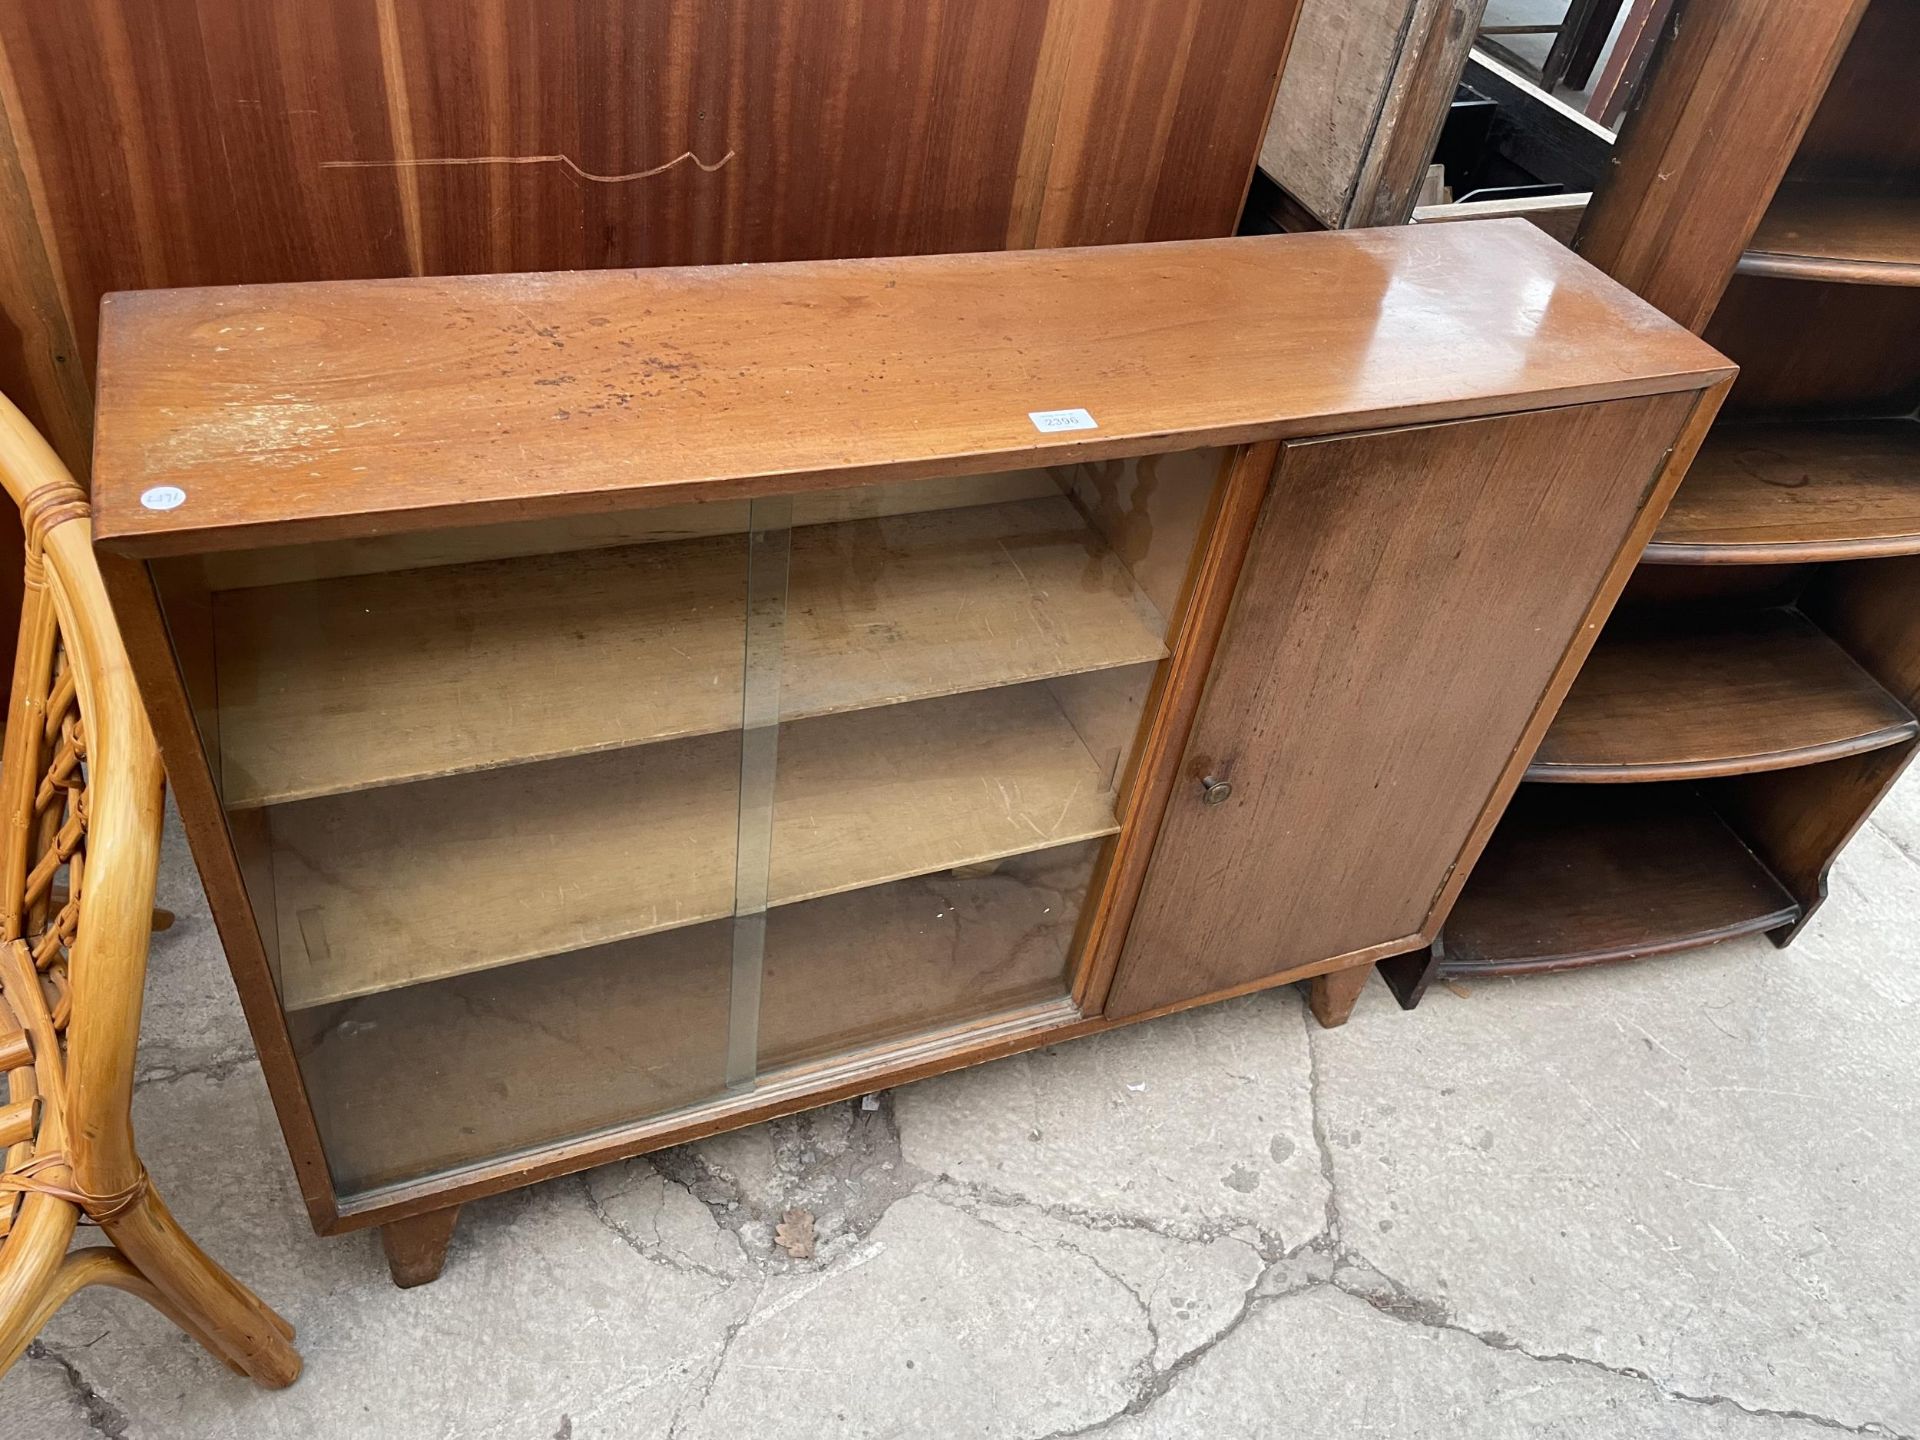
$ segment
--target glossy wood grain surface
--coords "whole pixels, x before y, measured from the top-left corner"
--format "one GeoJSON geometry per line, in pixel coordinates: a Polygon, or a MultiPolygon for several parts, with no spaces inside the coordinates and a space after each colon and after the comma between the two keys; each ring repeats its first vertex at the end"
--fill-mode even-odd
{"type": "Polygon", "coordinates": [[[1106,1012],[1119,1017],[1283,971],[1311,959],[1393,944],[1415,949],[1484,814],[1497,809],[1518,745],[1567,656],[1694,403],[1689,394],[1294,445],[1285,451],[1169,804],[1106,1012]],[[1205,780],[1232,784],[1224,803],[1209,803],[1205,780]]]}
{"type": "Polygon", "coordinates": [[[1815,625],[1793,610],[1776,609],[1744,614],[1692,616],[1683,611],[1660,622],[1618,623],[1594,648],[1527,773],[1531,780],[1610,783],[1719,776],[1812,763],[1900,743],[1920,733],[1920,722],[1815,625]]]}
{"type": "Polygon", "coordinates": [[[1920,551],[1920,422],[1911,420],[1723,425],[1706,442],[1647,553],[1648,561],[1666,564],[1789,563],[1903,554],[1920,551]]]}
{"type": "Polygon", "coordinates": [[[1510,810],[1447,922],[1443,973],[1464,975],[1552,970],[1648,956],[1776,929],[1795,920],[1799,907],[1728,825],[1688,786],[1594,788],[1526,787],[1510,810]]]}
{"type": "Polygon", "coordinates": [[[643,503],[991,469],[1265,439],[1704,386],[1727,373],[1721,358],[1521,220],[1468,225],[1050,252],[687,270],[431,279],[376,284],[156,292],[109,299],[96,456],[98,526],[112,547],[147,554],[606,510],[643,503]],[[1031,414],[1085,408],[1098,428],[1043,434],[1031,414]],[[172,510],[143,509],[140,496],[159,485],[186,492],[172,510]]]}

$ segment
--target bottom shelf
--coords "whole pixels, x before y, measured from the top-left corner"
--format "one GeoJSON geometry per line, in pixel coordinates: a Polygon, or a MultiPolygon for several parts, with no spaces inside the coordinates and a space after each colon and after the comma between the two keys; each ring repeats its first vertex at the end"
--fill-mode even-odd
{"type": "MultiPolygon", "coordinates": [[[[690,927],[346,1001],[292,1015],[296,1052],[337,1186],[353,1194],[528,1150],[712,1100],[724,1092],[733,926],[723,922],[690,927]]],[[[1066,996],[1074,934],[1102,845],[1094,841],[1013,857],[984,874],[923,876],[769,911],[759,1009],[759,1066],[762,1074],[1066,996]]]]}
{"type": "Polygon", "coordinates": [[[1801,908],[1691,785],[1577,788],[1526,785],[1518,793],[1445,925],[1443,974],[1516,974],[1638,958],[1769,931],[1797,920],[1801,908]]]}

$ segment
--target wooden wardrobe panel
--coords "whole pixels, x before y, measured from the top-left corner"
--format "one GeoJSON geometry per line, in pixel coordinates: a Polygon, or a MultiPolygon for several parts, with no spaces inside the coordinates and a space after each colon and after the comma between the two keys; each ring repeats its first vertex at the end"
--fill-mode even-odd
{"type": "Polygon", "coordinates": [[[1414,947],[1438,925],[1438,896],[1530,757],[1517,753],[1696,399],[1674,395],[1288,445],[1282,456],[1240,580],[1234,610],[1185,753],[1106,1012],[1120,1018],[1377,946],[1414,947]],[[1204,803],[1205,778],[1232,783],[1225,803],[1204,803]]]}
{"type": "Polygon", "coordinates": [[[1055,34],[1048,48],[1058,67],[1037,89],[1029,124],[1036,141],[1044,130],[1045,83],[1059,83],[1061,95],[1037,229],[1030,244],[1056,246],[1191,239],[1235,233],[1293,33],[1300,0],[1053,0],[1055,34]]]}
{"type": "MultiPolygon", "coordinates": [[[[568,4],[433,0],[396,7],[394,57],[410,125],[410,162],[397,177],[419,208],[423,273],[738,262],[1003,248],[1049,7],[1015,0],[940,0],[904,6],[805,3],[800,0],[684,0],[640,6],[629,0],[574,0],[568,4]],[[479,156],[493,163],[448,164],[479,156]]],[[[392,185],[392,171],[354,171],[351,184],[392,185]]]]}
{"type": "MultiPolygon", "coordinates": [[[[37,193],[38,215],[84,364],[92,366],[99,296],[113,290],[193,284],[374,277],[408,272],[400,203],[392,183],[370,188],[346,183],[323,166],[341,156],[392,152],[375,4],[335,0],[96,0],[85,4],[0,6],[0,47],[14,80],[13,136],[37,193]]],[[[0,296],[10,314],[20,300],[0,296]]]]}
{"type": "MultiPolygon", "coordinates": [[[[68,323],[90,367],[100,295],[119,289],[403,275],[769,261],[1205,237],[1233,232],[1293,27],[1293,0],[515,0],[88,0],[88,4],[0,6],[0,70],[11,76],[8,117],[68,323]]],[[[0,305],[15,316],[31,307],[31,286],[0,267],[0,305]]]]}

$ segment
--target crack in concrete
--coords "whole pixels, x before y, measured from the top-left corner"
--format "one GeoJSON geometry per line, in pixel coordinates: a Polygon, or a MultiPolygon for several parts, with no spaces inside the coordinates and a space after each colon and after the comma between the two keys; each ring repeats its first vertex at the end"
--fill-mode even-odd
{"type": "Polygon", "coordinates": [[[1245,1291],[1239,1308],[1212,1336],[1164,1367],[1150,1369],[1125,1406],[1114,1413],[1085,1426],[1051,1432],[1037,1440],[1075,1440],[1104,1433],[1123,1420],[1142,1416],[1167,1395],[1184,1376],[1263,1309],[1327,1283],[1319,1278],[1275,1290],[1266,1289],[1267,1282],[1283,1262],[1269,1263],[1245,1291]]]}
{"type": "Polygon", "coordinates": [[[220,1057],[203,1063],[136,1071],[135,1086],[160,1085],[169,1084],[186,1078],[201,1077],[220,1084],[244,1067],[257,1063],[256,1053],[250,1050],[220,1057]]]}
{"type": "Polygon", "coordinates": [[[577,1176],[580,1191],[589,1214],[634,1253],[651,1264],[677,1273],[696,1274],[730,1285],[742,1277],[703,1263],[690,1257],[675,1257],[663,1248],[657,1249],[649,1246],[626,1226],[610,1215],[593,1191],[591,1182],[594,1171],[577,1176]]]}
{"type": "MultiPolygon", "coordinates": [[[[1149,1344],[1145,1356],[1136,1365],[1130,1382],[1136,1389],[1153,1374],[1154,1361],[1163,1342],[1149,1298],[1096,1254],[1063,1238],[1050,1248],[1066,1248],[1091,1265],[1132,1299],[1146,1328],[1149,1344]]],[[[979,1211],[954,1202],[951,1198],[929,1192],[924,1198],[966,1215],[984,1225],[1036,1249],[1049,1249],[1047,1242],[1000,1223],[979,1211]]]]}
{"type": "Polygon", "coordinates": [[[920,1192],[938,1200],[941,1190],[959,1193],[994,1207],[1027,1209],[1082,1229],[1133,1231],[1180,1243],[1205,1244],[1224,1239],[1242,1240],[1247,1233],[1259,1234],[1262,1243],[1251,1247],[1267,1262],[1287,1258],[1313,1245],[1314,1236],[1293,1246],[1285,1246],[1282,1238],[1244,1220],[1198,1224],[1171,1228],[1139,1214],[1100,1211],[1058,1202],[1044,1201],[942,1173],[935,1184],[920,1192]]]}
{"type": "Polygon", "coordinates": [[[756,1287],[754,1295],[739,1317],[728,1327],[715,1348],[715,1358],[701,1384],[697,1398],[677,1407],[670,1422],[666,1440],[677,1440],[686,1421],[699,1418],[705,1411],[726,1361],[737,1339],[758,1314],[760,1301],[765,1295],[765,1282],[761,1281],[756,1287]]]}
{"type": "Polygon", "coordinates": [[[100,1394],[83,1376],[76,1362],[42,1338],[30,1343],[24,1352],[27,1358],[46,1361],[60,1367],[88,1428],[101,1435],[116,1438],[124,1435],[129,1424],[127,1415],[100,1394]]]}
{"type": "Polygon", "coordinates": [[[1648,1372],[1631,1366],[1618,1366],[1571,1353],[1534,1351],[1500,1331],[1478,1331],[1458,1321],[1447,1304],[1415,1292],[1351,1251],[1342,1251],[1343,1264],[1328,1283],[1336,1290],[1366,1303],[1378,1313],[1407,1325],[1461,1334],[1491,1349],[1542,1363],[1576,1366],[1648,1385],[1664,1397],[1679,1402],[1705,1406],[1726,1405],[1757,1418],[1798,1420],[1843,1433],[1893,1440],[1916,1440],[1876,1420],[1854,1425],[1809,1411],[1756,1406],[1721,1393],[1699,1394],[1671,1387],[1648,1372]]]}
{"type": "Polygon", "coordinates": [[[1317,1038],[1318,1025],[1308,1006],[1302,1005],[1300,1011],[1305,1032],[1308,1067],[1310,1121],[1319,1160],[1319,1166],[1326,1188],[1325,1217],[1321,1234],[1333,1247],[1340,1245],[1342,1232],[1335,1164],[1325,1122],[1317,1038]]]}

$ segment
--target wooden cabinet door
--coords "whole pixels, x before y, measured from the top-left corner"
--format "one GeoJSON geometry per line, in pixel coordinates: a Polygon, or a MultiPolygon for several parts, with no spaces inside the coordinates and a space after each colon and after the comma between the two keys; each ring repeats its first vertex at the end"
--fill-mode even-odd
{"type": "Polygon", "coordinates": [[[1382,954],[1415,948],[1438,927],[1456,869],[1470,867],[1655,518],[1645,510],[1696,396],[1685,393],[1291,444],[1284,449],[1253,536],[1225,632],[1182,759],[1105,1012],[1121,1018],[1378,947],[1382,954]],[[1206,795],[1206,780],[1231,784],[1227,798],[1206,795]]]}

